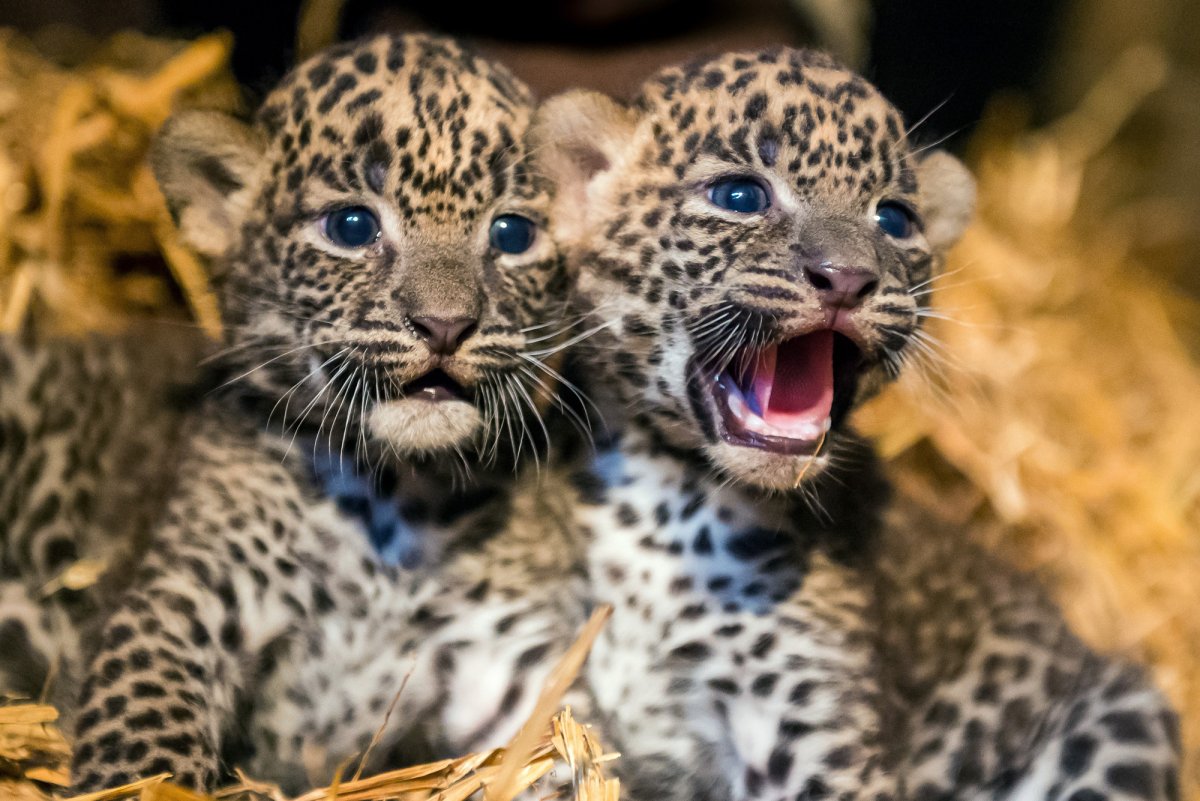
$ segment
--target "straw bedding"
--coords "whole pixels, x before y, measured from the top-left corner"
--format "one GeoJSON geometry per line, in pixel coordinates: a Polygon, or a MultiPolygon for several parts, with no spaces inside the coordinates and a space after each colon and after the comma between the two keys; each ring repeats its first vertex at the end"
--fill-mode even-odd
{"type": "MultiPolygon", "coordinates": [[[[1119,183],[1125,165],[1109,143],[1118,126],[1164,75],[1165,65],[1157,53],[1133,49],[1111,67],[1077,112],[1042,130],[1022,130],[1015,115],[998,109],[975,137],[970,158],[981,185],[979,218],[935,286],[936,319],[909,375],[858,415],[858,424],[878,439],[903,497],[960,523],[1005,558],[1044,576],[1082,636],[1101,649],[1122,652],[1146,663],[1184,713],[1187,797],[1200,799],[1200,504],[1200,381],[1197,309],[1170,293],[1151,264],[1138,264],[1128,253],[1137,220],[1093,193],[1082,203],[1082,187],[1119,183]]],[[[33,317],[67,332],[115,328],[134,315],[186,317],[214,335],[220,324],[202,265],[178,243],[142,156],[152,131],[181,103],[235,109],[239,95],[226,67],[230,42],[220,35],[180,44],[124,34],[71,70],[54,64],[11,33],[0,32],[0,326],[11,331],[33,317]]],[[[565,713],[553,717],[558,695],[548,686],[543,705],[511,748],[362,779],[352,772],[307,799],[464,798],[486,785],[489,799],[502,801],[546,774],[556,758],[567,761],[578,798],[615,799],[619,788],[602,773],[607,757],[593,734],[565,713]]],[[[65,783],[68,749],[49,707],[28,703],[0,707],[0,797],[42,800],[65,783]]],[[[158,776],[101,798],[194,799],[158,776]]],[[[569,681],[602,619],[585,631],[556,679],[569,681]]],[[[248,778],[221,796],[280,794],[248,778]]]]}

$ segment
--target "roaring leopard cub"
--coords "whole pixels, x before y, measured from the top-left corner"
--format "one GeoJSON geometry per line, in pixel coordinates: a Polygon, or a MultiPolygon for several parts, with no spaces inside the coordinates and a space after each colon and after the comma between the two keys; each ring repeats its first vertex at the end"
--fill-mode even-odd
{"type": "Polygon", "coordinates": [[[967,225],[975,193],[968,172],[945,152],[913,148],[898,113],[870,84],[818,53],[781,49],[729,54],[666,70],[651,78],[632,107],[589,93],[571,93],[545,104],[533,129],[535,147],[558,187],[551,223],[578,275],[578,296],[601,330],[584,357],[617,435],[600,453],[576,500],[593,601],[613,603],[616,613],[590,659],[587,678],[634,797],[812,799],[901,797],[1171,798],[1177,795],[1178,744],[1173,714],[1137,671],[1091,654],[1071,633],[1034,584],[993,563],[953,535],[889,510],[871,453],[846,426],[847,413],[900,370],[921,319],[921,298],[945,251],[967,225]]]}
{"type": "MultiPolygon", "coordinates": [[[[338,655],[349,659],[356,646],[339,621],[363,621],[375,608],[416,615],[413,638],[430,637],[442,621],[420,606],[428,591],[419,579],[401,581],[396,564],[431,564],[519,513],[543,518],[547,511],[512,494],[519,454],[544,445],[531,432],[551,387],[553,370],[543,363],[565,295],[565,277],[550,238],[537,234],[548,194],[527,167],[522,137],[533,110],[531,95],[509,72],[440,37],[381,36],[325,52],[302,64],[271,93],[251,125],[216,113],[186,112],[168,122],[152,156],[157,177],[185,238],[212,261],[231,341],[222,361],[231,387],[208,401],[190,421],[171,494],[147,553],[101,635],[81,693],[76,723],[75,785],[89,791],[166,771],[184,785],[209,788],[257,708],[270,707],[271,666],[289,658],[317,660],[316,632],[329,636],[338,655]]],[[[402,670],[358,690],[371,700],[368,737],[401,684],[402,670]]],[[[405,693],[433,709],[445,698],[433,675],[429,683],[405,693]]],[[[300,700],[302,708],[322,707],[329,685],[300,700]]],[[[287,749],[263,726],[264,748],[287,749]]]]}

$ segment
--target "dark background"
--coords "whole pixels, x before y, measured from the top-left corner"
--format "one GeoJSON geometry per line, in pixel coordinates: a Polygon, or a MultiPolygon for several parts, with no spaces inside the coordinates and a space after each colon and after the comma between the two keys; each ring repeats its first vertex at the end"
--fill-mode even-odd
{"type": "MultiPolygon", "coordinates": [[[[340,33],[344,38],[377,29],[430,28],[470,38],[507,62],[542,95],[580,84],[622,95],[631,93],[640,79],[659,66],[695,53],[774,43],[822,43],[801,3],[779,0],[524,0],[482,4],[435,0],[348,0],[343,11],[340,33]]],[[[1008,0],[1004,3],[979,3],[960,0],[864,0],[874,19],[862,43],[865,58],[851,58],[913,121],[938,108],[924,128],[927,136],[953,135],[958,143],[980,119],[986,101],[998,91],[1015,90],[1029,95],[1038,89],[1064,6],[1063,0],[1008,0]]],[[[234,69],[253,96],[269,88],[293,62],[300,2],[275,0],[10,0],[0,4],[0,25],[14,25],[30,34],[51,24],[79,27],[99,37],[129,26],[149,33],[191,36],[222,27],[235,34],[234,69]]]]}

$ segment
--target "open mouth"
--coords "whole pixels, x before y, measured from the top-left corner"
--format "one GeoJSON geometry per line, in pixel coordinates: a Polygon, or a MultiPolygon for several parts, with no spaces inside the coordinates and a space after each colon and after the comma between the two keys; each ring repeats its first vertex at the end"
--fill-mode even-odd
{"type": "Polygon", "coordinates": [[[784,454],[810,454],[815,452],[828,431],[839,424],[852,402],[862,362],[862,353],[850,338],[826,328],[760,348],[744,348],[732,361],[731,366],[718,375],[709,377],[712,396],[718,416],[721,436],[729,443],[784,454]]]}
{"type": "Polygon", "coordinates": [[[469,401],[469,393],[465,388],[440,369],[434,369],[424,375],[402,386],[402,397],[433,402],[456,400],[469,401]]]}

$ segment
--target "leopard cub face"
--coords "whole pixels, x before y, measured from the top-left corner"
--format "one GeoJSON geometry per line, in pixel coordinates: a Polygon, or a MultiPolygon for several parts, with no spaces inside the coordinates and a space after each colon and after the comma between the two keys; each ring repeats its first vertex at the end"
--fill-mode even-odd
{"type": "Polygon", "coordinates": [[[565,279],[553,243],[544,231],[547,189],[528,169],[523,139],[534,105],[530,92],[506,70],[439,36],[377,36],[328,50],[299,65],[267,98],[251,125],[211,112],[186,112],[168,121],[151,156],[156,175],[186,241],[213,261],[233,356],[245,369],[244,380],[266,395],[293,426],[306,423],[331,441],[373,440],[401,455],[462,451],[493,455],[525,430],[520,423],[550,391],[552,371],[541,363],[549,323],[560,314],[565,279]]]}
{"type": "Polygon", "coordinates": [[[958,238],[970,218],[974,186],[966,170],[949,154],[912,147],[899,114],[872,85],[821,54],[791,49],[733,53],[664,70],[645,83],[637,101],[627,108],[595,93],[572,92],[545,103],[532,132],[539,158],[556,186],[553,229],[578,273],[578,297],[604,329],[595,337],[597,365],[621,402],[678,447],[700,449],[724,474],[767,488],[786,489],[827,467],[839,447],[847,412],[898,373],[921,321],[921,300],[945,250],[958,238]]]}

